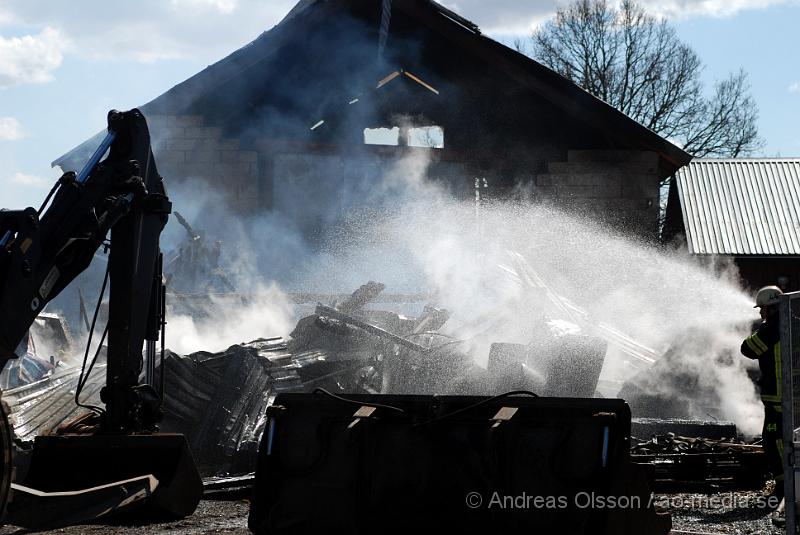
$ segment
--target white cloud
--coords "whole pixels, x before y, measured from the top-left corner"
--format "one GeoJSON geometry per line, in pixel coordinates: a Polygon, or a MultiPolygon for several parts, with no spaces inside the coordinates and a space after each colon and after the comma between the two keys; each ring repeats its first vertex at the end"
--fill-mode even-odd
{"type": "Polygon", "coordinates": [[[457,0],[453,1],[443,0],[439,2],[446,7],[477,24],[485,34],[504,36],[527,35],[537,26],[551,17],[558,6],[564,4],[566,0],[497,0],[490,2],[483,0],[457,0]]]}
{"type": "MultiPolygon", "coordinates": [[[[191,58],[206,62],[213,62],[255,38],[281,20],[299,0],[141,0],[137,2],[110,2],[106,0],[82,0],[78,10],[73,2],[54,2],[50,0],[3,0],[0,9],[0,27],[10,22],[21,27],[57,27],[72,46],[71,51],[85,58],[122,61],[129,60],[148,62],[164,59],[191,58]]],[[[479,25],[485,34],[500,36],[527,35],[535,27],[552,16],[556,9],[571,0],[440,0],[444,5],[479,25]]],[[[725,16],[749,9],[762,9],[778,5],[799,4],[800,0],[640,0],[643,6],[655,14],[680,19],[701,16],[725,16]]],[[[0,51],[0,64],[7,58],[0,51]]]]}
{"type": "Polygon", "coordinates": [[[3,0],[1,11],[5,10],[6,18],[18,26],[39,28],[47,26],[58,28],[70,43],[70,52],[83,58],[118,61],[130,60],[148,62],[164,59],[187,58],[208,62],[215,61],[250,41],[279,22],[295,4],[296,0],[143,0],[135,2],[110,2],[106,0],[85,0],[80,2],[80,10],[71,2],[54,2],[50,0],[3,0]]]}
{"type": "Polygon", "coordinates": [[[171,2],[173,9],[209,9],[218,11],[221,13],[232,13],[236,8],[238,3],[237,0],[171,0],[171,2]]]}
{"type": "Polygon", "coordinates": [[[800,1],[796,0],[642,0],[641,4],[652,14],[665,17],[671,20],[678,20],[691,18],[699,16],[714,17],[725,17],[734,15],[742,11],[763,9],[783,5],[800,5],[800,1]]]}
{"type": "Polygon", "coordinates": [[[788,88],[789,92],[796,93],[800,93],[800,82],[796,82],[791,84],[788,88]]]}
{"type": "MultiPolygon", "coordinates": [[[[558,7],[569,4],[571,0],[497,0],[490,2],[483,0],[441,0],[442,4],[479,25],[484,33],[501,36],[514,35],[527,35],[536,27],[551,18],[558,7]]],[[[742,11],[761,9],[782,5],[800,5],[800,0],[639,0],[640,4],[651,14],[673,20],[681,20],[696,17],[721,17],[734,15],[742,11]]]]}
{"type": "Polygon", "coordinates": [[[45,27],[39,34],[7,38],[0,36],[0,88],[29,83],[42,83],[52,80],[52,72],[61,65],[66,44],[59,31],[51,27],[45,27]]]}
{"type": "Polygon", "coordinates": [[[43,189],[46,189],[52,186],[50,182],[40,176],[16,172],[8,179],[11,183],[23,186],[32,187],[43,189]]]}
{"type": "Polygon", "coordinates": [[[18,120],[12,117],[0,117],[0,141],[14,141],[22,138],[25,134],[18,120]]]}

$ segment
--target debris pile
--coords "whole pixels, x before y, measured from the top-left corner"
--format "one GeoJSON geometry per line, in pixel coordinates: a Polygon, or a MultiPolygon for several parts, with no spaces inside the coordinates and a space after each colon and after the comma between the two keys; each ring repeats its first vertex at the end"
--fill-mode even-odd
{"type": "Polygon", "coordinates": [[[512,390],[530,390],[542,395],[593,397],[607,347],[602,340],[582,335],[579,330],[544,326],[532,344],[493,344],[487,369],[477,366],[466,342],[440,331],[449,319],[448,311],[427,305],[417,318],[367,307],[384,289],[384,284],[369,282],[333,306],[319,304],[313,314],[301,319],[287,340],[280,338],[261,339],[245,344],[235,345],[220,353],[197,352],[187,356],[169,354],[165,361],[166,376],[165,419],[161,428],[186,434],[204,475],[244,473],[253,469],[258,442],[264,430],[264,410],[274,395],[283,391],[310,392],[320,387],[339,394],[495,394],[512,390]]]}
{"type": "Polygon", "coordinates": [[[53,373],[59,361],[72,352],[75,346],[71,332],[64,318],[58,314],[48,313],[41,313],[34,321],[28,333],[16,351],[17,358],[8,361],[0,374],[0,389],[5,391],[38,381],[53,373]]]}
{"type": "MultiPolygon", "coordinates": [[[[537,334],[530,344],[493,343],[486,368],[477,366],[468,339],[458,339],[442,331],[450,316],[446,310],[426,305],[417,318],[367,307],[384,291],[384,284],[369,282],[332,306],[318,304],[315,313],[300,319],[289,338],[262,338],[215,353],[201,351],[184,356],[168,352],[164,361],[165,392],[161,430],[184,433],[205,476],[248,473],[254,468],[258,444],[265,425],[264,410],[278,392],[310,392],[320,387],[339,394],[494,394],[515,390],[529,390],[541,395],[593,397],[606,350],[605,341],[583,335],[578,327],[562,322],[544,322],[531,330],[537,334]]],[[[42,380],[5,393],[11,409],[11,421],[19,439],[27,441],[37,434],[49,433],[84,410],[74,404],[74,387],[81,369],[71,367],[42,380]]],[[[80,397],[84,404],[99,405],[99,391],[104,382],[105,364],[99,359],[80,397]]],[[[160,382],[160,365],[155,379],[160,382]]]]}
{"type": "Polygon", "coordinates": [[[673,433],[662,435],[654,435],[648,440],[643,440],[632,437],[631,450],[631,459],[634,463],[650,465],[653,469],[653,482],[655,490],[662,491],[691,488],[698,489],[708,489],[749,490],[763,488],[766,467],[765,456],[761,445],[742,442],[734,437],[713,439],[678,436],[673,433]]]}
{"type": "Polygon", "coordinates": [[[277,393],[285,391],[310,391],[317,387],[340,388],[344,381],[356,375],[353,362],[345,356],[312,350],[289,353],[285,339],[279,337],[257,340],[244,344],[234,345],[219,353],[197,352],[186,356],[170,353],[165,357],[165,417],[161,425],[162,430],[182,433],[186,436],[202,474],[207,475],[248,473],[254,469],[258,445],[265,426],[265,409],[277,393]]]}
{"type": "Polygon", "coordinates": [[[655,436],[646,441],[634,443],[631,449],[632,453],[642,455],[671,454],[693,454],[747,452],[757,451],[761,450],[761,445],[743,443],[734,438],[718,440],[677,436],[671,433],[667,435],[655,436]]]}
{"type": "MultiPolygon", "coordinates": [[[[476,346],[467,329],[460,329],[458,338],[445,329],[450,317],[449,311],[427,304],[416,318],[370,307],[384,291],[384,284],[370,282],[329,305],[318,304],[313,314],[300,319],[288,338],[262,338],[214,353],[202,351],[183,356],[167,351],[164,361],[164,416],[160,430],[185,434],[203,476],[228,476],[253,472],[259,443],[265,427],[265,409],[279,392],[312,392],[319,387],[337,394],[394,394],[491,395],[523,389],[544,396],[573,397],[595,397],[607,346],[612,344],[646,368],[656,355],[608,326],[595,325],[583,311],[551,291],[524,260],[512,255],[513,273],[517,280],[541,298],[546,296],[560,318],[539,317],[531,323],[529,344],[498,342],[490,343],[486,368],[476,365],[476,346]]],[[[664,486],[707,483],[738,488],[755,488],[764,481],[763,453],[760,447],[737,442],[734,424],[685,420],[633,419],[632,434],[649,440],[632,439],[633,461],[652,466],[658,483],[664,486]]],[[[4,392],[16,436],[23,443],[51,431],[85,411],[74,403],[74,390],[80,368],[58,368],[26,385],[4,392]]],[[[99,392],[105,381],[105,365],[101,357],[92,372],[80,397],[84,405],[100,405],[99,392]]],[[[472,330],[484,339],[493,337],[492,322],[483,317],[472,330]]],[[[161,370],[158,366],[155,379],[160,382],[161,370]]]]}

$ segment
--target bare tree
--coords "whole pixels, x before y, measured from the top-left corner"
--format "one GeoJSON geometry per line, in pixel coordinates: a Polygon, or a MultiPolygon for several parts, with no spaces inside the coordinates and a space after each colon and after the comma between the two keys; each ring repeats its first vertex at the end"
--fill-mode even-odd
{"type": "MultiPolygon", "coordinates": [[[[704,95],[700,79],[703,65],[696,53],[688,46],[680,41],[672,27],[648,14],[632,0],[623,0],[619,8],[602,0],[578,0],[557,10],[556,17],[531,35],[532,55],[539,61],[662,136],[680,145],[688,152],[698,157],[707,156],[735,157],[753,152],[763,145],[756,126],[758,115],[757,108],[751,96],[746,73],[740,71],[717,83],[711,95],[704,95]]],[[[523,43],[515,43],[517,50],[525,50],[523,43]]]]}

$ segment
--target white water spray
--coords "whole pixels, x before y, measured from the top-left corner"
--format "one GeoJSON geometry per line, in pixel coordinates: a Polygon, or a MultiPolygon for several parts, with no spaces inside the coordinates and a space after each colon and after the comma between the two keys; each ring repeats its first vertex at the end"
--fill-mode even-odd
{"type": "MultiPolygon", "coordinates": [[[[388,210],[348,210],[347,224],[340,226],[318,255],[299,245],[290,250],[309,255],[296,261],[305,266],[298,286],[346,293],[367,280],[382,281],[389,291],[430,292],[438,304],[453,313],[445,330],[460,332],[484,318],[491,319],[492,332],[472,338],[470,348],[478,364],[485,362],[491,342],[530,343],[536,336],[536,319],[544,315],[559,318],[550,300],[521,286],[500,267],[509,263],[509,250],[521,256],[554,292],[586,311],[591,322],[610,326],[659,353],[680,342],[681,352],[672,364],[700,377],[701,386],[717,393],[721,415],[736,422],[742,431],[755,434],[760,423],[760,406],[753,386],[746,375],[744,358],[737,355],[740,342],[748,333],[747,323],[756,318],[750,299],[728,276],[718,276],[683,254],[627,237],[587,218],[566,214],[553,207],[502,202],[481,205],[478,211],[474,202],[457,201],[426,179],[429,151],[416,150],[399,159],[372,190],[373,200],[388,210]],[[701,332],[696,345],[686,342],[688,332],[701,332]]],[[[181,333],[181,322],[172,320],[171,332],[188,347],[210,344],[202,349],[214,349],[234,340],[241,341],[267,335],[286,334],[290,328],[288,303],[276,291],[272,296],[279,314],[260,322],[244,321],[247,316],[261,317],[263,313],[253,309],[213,314],[214,324],[181,333]],[[202,334],[213,331],[212,340],[202,334]]],[[[244,224],[248,247],[258,251],[288,234],[272,219],[268,227],[244,224]]],[[[628,379],[635,371],[612,346],[601,378],[612,382],[628,379]]],[[[256,276],[244,284],[252,288],[264,282],[256,276]]],[[[693,397],[696,392],[673,392],[677,396],[693,397]]]]}

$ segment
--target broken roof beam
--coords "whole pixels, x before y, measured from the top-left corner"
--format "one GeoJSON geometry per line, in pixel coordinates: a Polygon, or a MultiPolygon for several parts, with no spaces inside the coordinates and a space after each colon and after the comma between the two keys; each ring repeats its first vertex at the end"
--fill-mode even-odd
{"type": "Polygon", "coordinates": [[[450,316],[449,312],[445,309],[440,309],[427,305],[424,308],[423,312],[417,320],[412,332],[416,334],[433,331],[437,331],[446,323],[450,316]]]}
{"type": "Polygon", "coordinates": [[[387,340],[411,350],[420,353],[427,353],[429,350],[425,347],[366,322],[352,317],[333,308],[318,303],[315,313],[320,316],[326,316],[352,326],[357,327],[373,335],[387,340]]]}
{"type": "Polygon", "coordinates": [[[187,220],[176,210],[173,213],[178,221],[185,229],[189,235],[190,241],[194,241],[198,240],[202,237],[195,232],[193,228],[187,220]]]}
{"type": "Polygon", "coordinates": [[[346,314],[351,314],[361,309],[367,304],[375,299],[385,289],[385,285],[378,282],[370,281],[355,290],[346,300],[336,306],[339,311],[346,314]]]}

